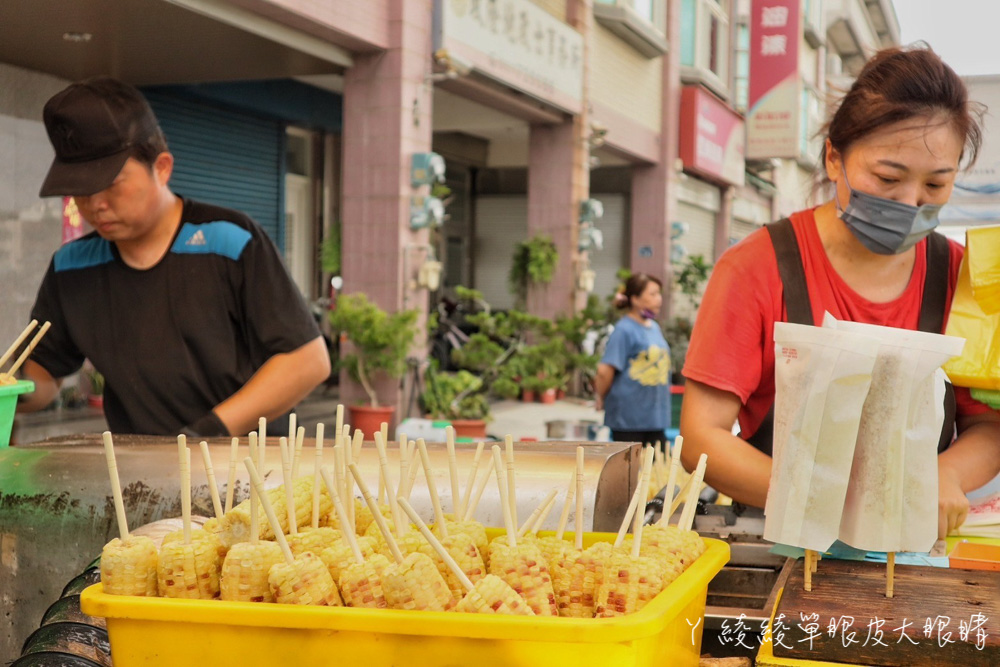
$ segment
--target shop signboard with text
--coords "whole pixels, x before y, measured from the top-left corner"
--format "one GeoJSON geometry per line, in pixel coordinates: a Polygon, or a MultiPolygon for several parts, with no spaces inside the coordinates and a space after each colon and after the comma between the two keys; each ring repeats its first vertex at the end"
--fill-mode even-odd
{"type": "Polygon", "coordinates": [[[745,181],[745,135],[742,117],[700,86],[692,85],[682,89],[679,125],[679,154],[685,169],[702,176],[736,186],[742,186],[745,181]]]}
{"type": "Polygon", "coordinates": [[[752,0],[750,32],[750,59],[746,157],[750,159],[783,158],[797,158],[800,151],[801,95],[802,83],[799,71],[799,49],[802,32],[801,0],[752,0]]]}
{"type": "Polygon", "coordinates": [[[435,0],[434,33],[434,52],[445,51],[457,69],[468,69],[571,113],[579,113],[582,107],[583,85],[583,38],[577,31],[528,0],[435,0]]]}

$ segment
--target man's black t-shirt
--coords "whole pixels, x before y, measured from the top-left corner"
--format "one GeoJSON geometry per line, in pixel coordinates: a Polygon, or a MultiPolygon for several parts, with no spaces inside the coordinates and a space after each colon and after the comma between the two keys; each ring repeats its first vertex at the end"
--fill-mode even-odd
{"type": "Polygon", "coordinates": [[[168,252],[157,265],[145,270],[132,269],[122,261],[115,245],[93,232],[60,248],[54,255],[39,291],[31,317],[53,324],[31,357],[57,379],[77,371],[87,357],[105,377],[105,415],[113,432],[172,435],[201,418],[242,387],[270,356],[293,351],[321,334],[272,242],[255,222],[238,211],[184,200],[181,224],[168,252]]]}

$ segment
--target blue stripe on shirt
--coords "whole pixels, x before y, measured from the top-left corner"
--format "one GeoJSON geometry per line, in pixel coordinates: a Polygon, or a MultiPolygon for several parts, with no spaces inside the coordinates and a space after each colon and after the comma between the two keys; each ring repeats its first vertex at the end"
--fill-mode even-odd
{"type": "Polygon", "coordinates": [[[109,242],[98,236],[80,239],[62,246],[54,255],[55,272],[83,269],[101,265],[113,261],[113,257],[109,242]]]}
{"type": "Polygon", "coordinates": [[[179,254],[217,254],[237,261],[251,238],[250,232],[231,222],[223,221],[216,221],[202,224],[184,223],[170,251],[179,254]]]}

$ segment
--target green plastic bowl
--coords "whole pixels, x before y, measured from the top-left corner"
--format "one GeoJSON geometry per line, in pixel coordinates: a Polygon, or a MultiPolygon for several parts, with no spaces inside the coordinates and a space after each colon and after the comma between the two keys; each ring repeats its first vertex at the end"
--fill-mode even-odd
{"type": "Polygon", "coordinates": [[[9,446],[17,401],[17,397],[22,394],[34,391],[35,387],[34,382],[23,380],[12,384],[0,384],[0,448],[4,448],[9,446]]]}

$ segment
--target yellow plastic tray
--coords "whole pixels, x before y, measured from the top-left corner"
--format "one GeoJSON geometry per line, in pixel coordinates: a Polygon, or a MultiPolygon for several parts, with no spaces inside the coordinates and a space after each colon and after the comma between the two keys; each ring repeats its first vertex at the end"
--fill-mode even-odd
{"type": "MultiPolygon", "coordinates": [[[[639,612],[624,617],[604,619],[538,618],[398,610],[316,607],[236,602],[185,600],[105,595],[101,583],[89,587],[80,595],[83,613],[106,618],[115,667],[197,665],[245,667],[249,665],[342,665],[355,663],[368,667],[397,665],[444,666],[542,665],[546,667],[615,666],[698,666],[708,583],[729,559],[729,546],[721,541],[706,538],[707,550],[675,581],[639,612]]],[[[614,541],[614,534],[589,533],[585,542],[614,541]]]]}

